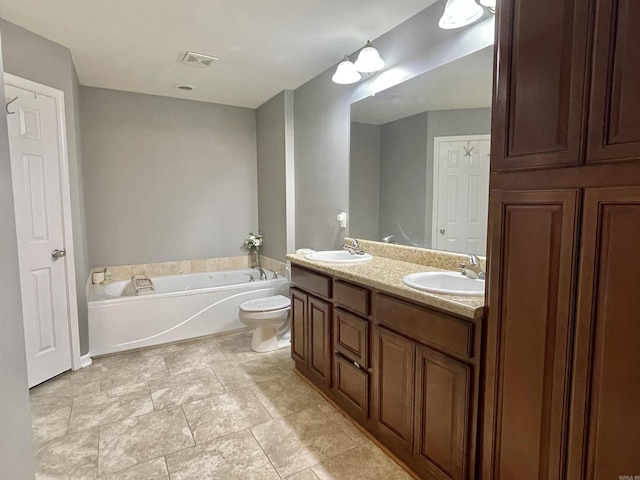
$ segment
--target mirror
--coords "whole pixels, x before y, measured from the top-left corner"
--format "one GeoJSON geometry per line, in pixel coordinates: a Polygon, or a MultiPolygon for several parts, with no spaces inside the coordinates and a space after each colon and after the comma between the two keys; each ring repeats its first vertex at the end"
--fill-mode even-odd
{"type": "Polygon", "coordinates": [[[493,47],[488,47],[352,104],[351,105],[350,199],[350,235],[359,238],[465,253],[486,254],[489,164],[489,154],[493,67],[493,47]]]}

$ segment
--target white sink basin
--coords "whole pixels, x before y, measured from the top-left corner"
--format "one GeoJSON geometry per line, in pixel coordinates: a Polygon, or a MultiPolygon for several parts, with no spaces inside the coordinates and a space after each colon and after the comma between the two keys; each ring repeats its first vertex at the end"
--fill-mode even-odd
{"type": "Polygon", "coordinates": [[[353,264],[359,264],[369,262],[372,258],[371,254],[364,253],[363,255],[351,254],[345,250],[338,250],[334,251],[322,251],[310,253],[304,256],[306,259],[314,261],[330,263],[353,264]]]}
{"type": "Polygon", "coordinates": [[[485,281],[478,279],[472,279],[455,272],[420,272],[407,275],[403,278],[403,283],[408,286],[416,289],[433,293],[461,296],[484,296],[485,286],[485,281]]]}

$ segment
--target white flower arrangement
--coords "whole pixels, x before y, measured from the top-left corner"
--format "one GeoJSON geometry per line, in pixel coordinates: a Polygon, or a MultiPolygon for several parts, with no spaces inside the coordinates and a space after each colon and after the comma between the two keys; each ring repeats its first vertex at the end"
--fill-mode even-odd
{"type": "Polygon", "coordinates": [[[263,244],[263,237],[260,232],[256,233],[249,232],[251,233],[246,237],[244,242],[243,249],[249,252],[259,251],[263,244]]]}

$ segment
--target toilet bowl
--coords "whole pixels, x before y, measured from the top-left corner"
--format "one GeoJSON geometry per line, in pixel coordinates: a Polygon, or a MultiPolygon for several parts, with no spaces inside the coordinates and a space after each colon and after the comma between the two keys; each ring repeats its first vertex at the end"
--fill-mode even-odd
{"type": "Polygon", "coordinates": [[[289,319],[290,303],[290,298],[280,295],[279,295],[248,301],[241,304],[239,308],[239,319],[245,325],[254,329],[252,338],[251,349],[257,352],[267,352],[286,347],[290,345],[290,323],[289,319]]]}

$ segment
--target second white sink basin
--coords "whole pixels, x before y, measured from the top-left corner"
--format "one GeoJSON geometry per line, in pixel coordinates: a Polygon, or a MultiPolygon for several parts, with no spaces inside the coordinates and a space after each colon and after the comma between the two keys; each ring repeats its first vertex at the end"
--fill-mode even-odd
{"type": "Polygon", "coordinates": [[[351,254],[345,250],[337,250],[335,251],[320,251],[307,254],[305,258],[309,260],[323,262],[331,263],[354,264],[366,263],[372,259],[372,255],[365,253],[362,255],[351,254]]]}
{"type": "Polygon", "coordinates": [[[484,296],[485,286],[485,281],[478,279],[472,279],[455,272],[420,272],[407,275],[402,280],[405,285],[416,289],[433,293],[461,296],[484,296]]]}

